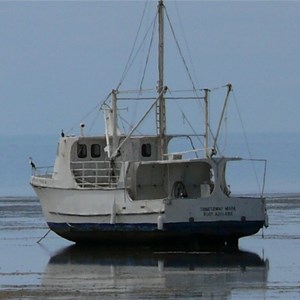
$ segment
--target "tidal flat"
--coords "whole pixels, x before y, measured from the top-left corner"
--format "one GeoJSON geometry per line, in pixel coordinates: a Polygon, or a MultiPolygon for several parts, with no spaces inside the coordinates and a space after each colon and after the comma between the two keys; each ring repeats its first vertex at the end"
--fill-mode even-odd
{"type": "Polygon", "coordinates": [[[300,299],[300,195],[292,194],[284,195],[270,195],[267,199],[270,226],[257,234],[240,240],[238,251],[158,251],[154,249],[136,248],[78,246],[50,233],[37,243],[48,231],[37,199],[33,197],[0,197],[0,279],[0,299],[147,299],[300,299]]]}

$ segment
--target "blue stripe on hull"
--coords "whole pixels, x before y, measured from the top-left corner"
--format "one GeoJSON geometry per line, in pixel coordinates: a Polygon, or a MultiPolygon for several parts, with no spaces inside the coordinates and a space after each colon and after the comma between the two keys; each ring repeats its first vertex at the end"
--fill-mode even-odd
{"type": "Polygon", "coordinates": [[[80,224],[52,223],[48,223],[49,228],[59,235],[69,240],[80,243],[85,242],[112,243],[140,244],[165,243],[185,243],[191,240],[197,240],[198,242],[203,240],[221,242],[221,243],[232,240],[237,240],[241,237],[256,234],[263,226],[263,221],[246,221],[242,222],[230,221],[221,221],[217,222],[185,223],[172,223],[164,224],[164,230],[158,230],[156,224],[104,224],[84,223],[80,224]]]}

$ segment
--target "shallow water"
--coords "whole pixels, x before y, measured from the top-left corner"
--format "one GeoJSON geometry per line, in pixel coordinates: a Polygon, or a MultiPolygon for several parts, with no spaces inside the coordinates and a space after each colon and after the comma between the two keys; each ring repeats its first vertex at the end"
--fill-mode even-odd
{"type": "Polygon", "coordinates": [[[300,195],[278,195],[268,198],[269,228],[251,237],[240,239],[240,251],[232,253],[228,252],[161,252],[149,249],[91,248],[78,247],[50,233],[38,245],[37,241],[47,233],[47,228],[43,219],[38,201],[34,198],[0,198],[0,299],[38,298],[47,299],[75,298],[104,299],[252,299],[300,299],[300,195]]]}

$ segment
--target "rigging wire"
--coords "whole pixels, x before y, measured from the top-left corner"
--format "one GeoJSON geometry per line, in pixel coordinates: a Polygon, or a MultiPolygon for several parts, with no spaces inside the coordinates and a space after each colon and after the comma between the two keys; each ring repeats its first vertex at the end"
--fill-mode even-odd
{"type": "Polygon", "coordinates": [[[86,119],[93,113],[94,113],[95,110],[99,111],[99,107],[101,108],[105,103],[110,96],[111,92],[105,99],[99,102],[94,106],[75,124],[66,132],[66,134],[70,134],[78,125],[78,124],[82,122],[86,119]]]}
{"type": "Polygon", "coordinates": [[[240,122],[241,122],[242,132],[245,140],[246,146],[250,159],[255,176],[258,188],[261,190],[261,188],[258,177],[257,171],[255,167],[253,157],[251,152],[249,143],[248,139],[246,135],[246,132],[239,108],[237,104],[237,100],[234,91],[232,91],[232,93],[234,101],[239,118],[240,122]]]}
{"type": "MultiPolygon", "coordinates": [[[[177,100],[174,101],[179,110],[182,115],[184,121],[186,121],[189,126],[202,146],[204,146],[204,144],[202,140],[197,136],[197,134],[196,130],[195,130],[190,122],[186,116],[184,112],[181,108],[177,100]]],[[[172,93],[170,89],[168,89],[169,92],[172,97],[172,93]]]]}
{"type": "MultiPolygon", "coordinates": [[[[170,28],[176,45],[180,56],[184,65],[186,71],[191,82],[194,94],[195,93],[198,96],[197,90],[198,91],[200,90],[196,88],[196,85],[189,70],[188,66],[184,57],[177,38],[173,27],[168,14],[167,9],[165,9],[165,11],[170,28]]],[[[198,102],[202,111],[203,114],[204,112],[204,108],[202,102],[198,101],[200,102],[198,102]]],[[[209,131],[211,136],[214,140],[214,135],[210,126],[209,127],[209,131]]],[[[188,46],[187,49],[188,53],[190,56],[190,52],[188,46]]],[[[216,144],[215,146],[218,150],[218,146],[216,144]]],[[[182,29],[183,33],[184,38],[185,37],[184,32],[182,29]]],[[[186,43],[187,45],[186,39],[184,39],[186,43]]],[[[192,62],[191,65],[193,66],[192,62]]]]}
{"type": "MultiPolygon", "coordinates": [[[[144,71],[144,74],[145,74],[144,66],[145,62],[145,59],[144,59],[147,46],[146,45],[146,40],[141,46],[139,55],[141,59],[139,66],[139,68],[137,80],[137,87],[138,91],[136,92],[139,96],[141,93],[141,89],[142,91],[141,84],[142,84],[140,81],[145,75],[141,75],[144,71]]],[[[137,112],[139,109],[139,102],[137,102],[132,111],[132,115],[131,120],[132,120],[132,124],[134,123],[134,120],[136,120],[137,112]]],[[[149,20],[153,18],[148,15],[147,16],[147,21],[144,16],[144,22],[145,26],[150,23],[149,20]]],[[[156,24],[156,17],[153,19],[155,20],[153,23],[153,28],[154,28],[156,24]]],[[[130,127],[131,128],[134,126],[132,125],[130,127]]],[[[150,25],[149,29],[149,31],[151,27],[150,25]]],[[[149,47],[151,48],[151,43],[149,47]]],[[[151,30],[153,31],[155,29],[151,30]]],[[[147,51],[150,52],[150,50],[147,51]]],[[[148,55],[149,57],[149,52],[148,55]]]]}
{"type": "Polygon", "coordinates": [[[220,138],[222,138],[223,136],[224,141],[223,148],[221,154],[224,153],[225,153],[227,146],[228,129],[228,121],[227,110],[225,111],[224,122],[224,130],[221,134],[220,138]]]}
{"type": "MultiPolygon", "coordinates": [[[[193,74],[194,78],[195,78],[196,82],[200,82],[199,81],[197,77],[197,74],[195,70],[191,54],[190,48],[189,48],[185,32],[182,20],[180,16],[179,9],[176,1],[175,0],[175,5],[177,17],[179,21],[179,23],[183,38],[186,50],[187,50],[188,57],[193,74]]],[[[202,102],[199,102],[201,109],[204,110],[202,102]]],[[[194,89],[195,92],[199,90],[200,89],[194,89]]]]}
{"type": "MultiPolygon", "coordinates": [[[[146,1],[144,8],[144,9],[137,33],[135,39],[134,44],[130,53],[130,57],[129,57],[127,62],[122,76],[120,81],[117,86],[116,90],[119,90],[129,71],[141,50],[145,44],[146,39],[152,27],[153,28],[155,28],[155,25],[157,17],[157,12],[156,14],[146,31],[139,46],[137,48],[136,44],[137,46],[138,37],[140,36],[140,32],[142,27],[142,25],[144,22],[145,14],[148,3],[146,1]]],[[[134,112],[133,110],[133,115],[137,114],[136,113],[136,109],[138,109],[136,107],[134,112]]],[[[141,92],[141,82],[140,85],[139,92],[141,92]]],[[[152,42],[151,40],[150,49],[151,47],[152,42]]],[[[145,74],[145,70],[144,68],[144,72],[145,74]]],[[[144,79],[144,74],[143,77],[144,79]]]]}
{"type": "Polygon", "coordinates": [[[147,54],[146,60],[144,68],[143,73],[139,87],[140,92],[142,89],[142,87],[146,73],[147,68],[150,56],[151,50],[153,44],[154,34],[155,36],[156,22],[157,24],[156,20],[158,15],[156,14],[155,18],[155,22],[153,24],[152,32],[150,41],[147,54]]]}
{"type": "Polygon", "coordinates": [[[182,19],[181,19],[177,3],[175,0],[175,5],[177,16],[182,34],[186,49],[187,49],[188,56],[192,70],[194,74],[193,74],[197,82],[198,82],[197,77],[197,75],[195,71],[192,59],[190,48],[189,48],[184,29],[182,19]]]}
{"type": "MultiPolygon", "coordinates": [[[[116,90],[118,90],[122,84],[128,72],[132,66],[137,56],[145,42],[146,38],[147,37],[149,32],[156,20],[157,16],[157,14],[156,14],[146,32],[141,42],[134,55],[132,54],[126,65],[126,66],[120,81],[117,86],[116,90]]],[[[134,52],[135,44],[131,52],[133,53],[134,52]]],[[[139,27],[138,34],[140,30],[140,28],[139,27]]],[[[140,26],[141,28],[141,23],[140,26]]]]}
{"type": "MultiPolygon", "coordinates": [[[[150,56],[153,43],[154,35],[155,30],[157,21],[157,15],[156,13],[154,20],[151,25],[152,26],[152,32],[148,48],[146,58],[144,65],[140,82],[138,85],[139,85],[138,92],[136,92],[140,95],[142,92],[142,88],[146,74],[146,72],[150,56]]],[[[138,108],[138,101],[136,106],[134,106],[132,117],[132,120],[135,120],[138,108]]],[[[133,123],[130,127],[131,128],[133,127],[133,123]]],[[[149,27],[149,31],[150,29],[151,27],[149,27]]],[[[143,43],[144,44],[147,42],[143,43]]]]}
{"type": "Polygon", "coordinates": [[[126,64],[122,75],[120,80],[118,84],[116,89],[118,90],[125,78],[129,70],[132,63],[131,60],[136,46],[140,31],[142,27],[142,25],[146,11],[148,4],[146,1],[145,4],[142,15],[140,21],[137,33],[136,34],[133,45],[131,50],[126,64]]]}
{"type": "Polygon", "coordinates": [[[170,28],[176,45],[185,68],[189,78],[192,84],[193,89],[194,91],[196,90],[196,86],[190,72],[185,59],[184,57],[178,41],[177,39],[172,25],[166,8],[165,7],[165,11],[170,28]]]}
{"type": "Polygon", "coordinates": [[[96,121],[98,118],[100,114],[100,113],[99,109],[97,113],[95,116],[92,121],[90,126],[88,127],[90,128],[88,132],[89,135],[91,133],[93,128],[94,128],[96,121]]]}
{"type": "MultiPolygon", "coordinates": [[[[229,106],[225,103],[225,106],[223,107],[223,111],[221,115],[220,120],[225,119],[223,122],[219,122],[219,133],[217,130],[216,134],[214,134],[210,125],[209,126],[209,132],[211,137],[214,142],[214,147],[221,156],[223,151],[224,153],[225,151],[225,150],[227,142],[227,135],[228,131],[227,124],[228,126],[227,117],[227,106],[229,106]],[[221,150],[218,144],[219,137],[220,133],[222,134],[224,133],[224,145],[223,150],[221,150]],[[223,126],[220,126],[224,123],[225,125],[225,127],[224,131],[221,132],[222,129],[223,131],[223,126]]],[[[210,89],[211,93],[212,92],[225,88],[228,89],[229,84],[228,84],[210,89]]],[[[230,93],[233,93],[233,89],[231,83],[230,85],[230,92],[229,94],[227,90],[227,101],[225,97],[225,102],[227,102],[229,101],[230,93]]],[[[210,103],[212,101],[209,101],[209,105],[210,103]]]]}
{"type": "MultiPolygon", "coordinates": [[[[118,115],[119,119],[129,127],[129,131],[133,128],[134,124],[129,123],[126,119],[119,114],[118,115]]],[[[136,132],[141,135],[144,134],[138,129],[136,129],[136,132]]],[[[123,128],[125,134],[126,132],[126,130],[124,125],[123,123],[123,128]]]]}

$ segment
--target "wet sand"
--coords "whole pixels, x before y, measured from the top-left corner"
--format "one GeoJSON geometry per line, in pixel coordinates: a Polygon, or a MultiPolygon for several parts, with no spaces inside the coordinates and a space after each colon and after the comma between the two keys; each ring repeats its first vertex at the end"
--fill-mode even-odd
{"type": "Polygon", "coordinates": [[[38,240],[46,234],[47,228],[43,219],[38,201],[34,198],[0,198],[0,299],[150,299],[293,299],[299,299],[300,295],[300,213],[300,195],[286,195],[279,197],[268,198],[269,221],[270,227],[254,236],[241,239],[238,252],[164,252],[151,249],[92,248],[75,246],[51,233],[38,244],[38,240]]]}

